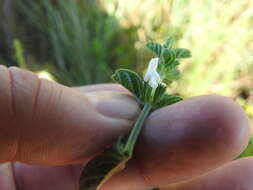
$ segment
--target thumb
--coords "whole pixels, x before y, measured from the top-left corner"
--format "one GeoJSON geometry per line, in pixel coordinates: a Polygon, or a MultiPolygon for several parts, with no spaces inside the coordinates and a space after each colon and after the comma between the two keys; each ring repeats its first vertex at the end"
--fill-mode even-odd
{"type": "Polygon", "coordinates": [[[99,151],[105,146],[112,142],[116,137],[125,133],[129,130],[138,111],[138,105],[131,96],[118,92],[89,92],[85,94],[72,89],[44,79],[39,79],[34,73],[15,68],[6,68],[0,65],[0,153],[0,162],[13,161],[18,161],[31,164],[57,165],[84,161],[99,151]]]}

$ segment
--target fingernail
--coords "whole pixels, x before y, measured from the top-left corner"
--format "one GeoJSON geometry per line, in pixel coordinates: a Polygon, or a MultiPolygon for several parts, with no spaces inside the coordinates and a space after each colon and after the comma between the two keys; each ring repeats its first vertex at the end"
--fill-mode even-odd
{"type": "Polygon", "coordinates": [[[95,107],[98,112],[108,117],[116,118],[119,119],[134,120],[140,111],[139,105],[133,97],[129,95],[118,92],[108,91],[101,91],[97,92],[92,92],[86,93],[87,96],[95,107]]]}

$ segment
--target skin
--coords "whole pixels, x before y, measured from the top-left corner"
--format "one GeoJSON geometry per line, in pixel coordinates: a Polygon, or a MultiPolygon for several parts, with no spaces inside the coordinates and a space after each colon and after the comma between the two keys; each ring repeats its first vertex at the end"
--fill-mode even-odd
{"type": "MultiPolygon", "coordinates": [[[[77,190],[81,171],[85,164],[90,159],[119,136],[128,132],[140,110],[134,99],[123,87],[113,84],[106,84],[74,88],[69,88],[47,80],[39,79],[33,73],[15,68],[7,68],[0,66],[0,161],[0,189],[13,190],[53,190],[57,189],[66,190],[77,190]]],[[[163,186],[162,190],[253,190],[253,157],[234,160],[244,149],[248,142],[250,130],[248,119],[239,105],[227,98],[215,95],[205,95],[207,96],[194,97],[168,107],[154,111],[147,120],[143,129],[135,151],[134,157],[128,164],[124,171],[116,175],[103,185],[102,190],[147,190],[156,186],[163,186]]]]}

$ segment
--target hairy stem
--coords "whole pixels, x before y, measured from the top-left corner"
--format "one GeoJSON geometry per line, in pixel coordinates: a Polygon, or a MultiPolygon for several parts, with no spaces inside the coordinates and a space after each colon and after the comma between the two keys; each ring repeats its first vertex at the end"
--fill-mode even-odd
{"type": "Polygon", "coordinates": [[[133,150],[142,127],[152,108],[152,105],[148,103],[146,103],[143,109],[138,117],[138,118],[129,136],[125,147],[125,151],[130,153],[130,155],[132,154],[133,150]]]}

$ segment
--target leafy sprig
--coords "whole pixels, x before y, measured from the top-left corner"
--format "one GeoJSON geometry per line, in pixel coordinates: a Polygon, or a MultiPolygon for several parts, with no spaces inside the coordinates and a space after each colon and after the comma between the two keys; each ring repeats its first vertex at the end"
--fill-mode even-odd
{"type": "Polygon", "coordinates": [[[168,39],[163,45],[153,42],[148,42],[146,46],[157,56],[151,60],[148,67],[148,70],[144,78],[132,71],[125,69],[117,69],[111,78],[116,82],[122,85],[132,93],[143,108],[135,123],[135,124],[129,135],[123,137],[119,137],[115,143],[109,148],[93,159],[88,163],[82,173],[80,180],[80,190],[98,190],[110,177],[124,168],[128,160],[132,157],[135,145],[143,125],[150,112],[156,109],[173,104],[182,100],[180,96],[175,96],[166,92],[166,89],[173,80],[177,79],[180,73],[178,68],[181,59],[190,57],[191,55],[189,50],[181,48],[173,48],[172,39],[168,39]]]}
{"type": "Polygon", "coordinates": [[[189,50],[182,48],[173,48],[173,41],[172,39],[168,39],[163,45],[153,42],[148,42],[146,46],[153,52],[154,52],[156,56],[160,58],[160,62],[158,66],[158,71],[161,76],[162,80],[167,84],[170,84],[172,81],[177,79],[180,73],[178,67],[180,63],[180,59],[187,58],[191,57],[191,54],[189,50]]]}

